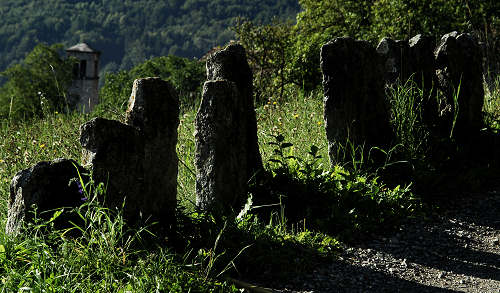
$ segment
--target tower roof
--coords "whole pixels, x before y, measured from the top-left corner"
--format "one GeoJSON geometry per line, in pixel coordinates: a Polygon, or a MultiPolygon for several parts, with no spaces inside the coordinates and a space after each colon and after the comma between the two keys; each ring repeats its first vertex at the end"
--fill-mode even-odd
{"type": "Polygon", "coordinates": [[[73,46],[65,50],[68,52],[78,52],[89,53],[93,53],[100,54],[100,51],[95,50],[85,43],[80,43],[78,44],[73,46]]]}

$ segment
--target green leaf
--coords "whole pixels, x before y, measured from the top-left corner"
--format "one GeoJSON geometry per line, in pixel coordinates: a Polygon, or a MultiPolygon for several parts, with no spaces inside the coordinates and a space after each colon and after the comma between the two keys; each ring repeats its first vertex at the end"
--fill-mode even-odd
{"type": "Polygon", "coordinates": [[[55,220],[63,213],[63,209],[61,209],[56,211],[55,211],[52,217],[49,221],[49,223],[54,221],[55,220]]]}

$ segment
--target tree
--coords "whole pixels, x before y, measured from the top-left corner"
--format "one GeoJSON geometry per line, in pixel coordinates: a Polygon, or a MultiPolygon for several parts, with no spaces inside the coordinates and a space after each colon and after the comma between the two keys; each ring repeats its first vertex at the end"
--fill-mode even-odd
{"type": "Polygon", "coordinates": [[[304,84],[303,88],[312,88],[321,84],[321,74],[319,66],[319,54],[321,46],[335,37],[349,36],[354,38],[368,40],[375,45],[382,37],[391,37],[395,39],[408,39],[417,34],[425,34],[435,36],[437,40],[444,34],[455,30],[461,32],[473,32],[485,46],[485,54],[488,60],[487,65],[489,70],[498,71],[500,51],[500,18],[498,13],[500,9],[500,1],[490,0],[364,0],[360,1],[352,0],[298,0],[303,10],[297,15],[296,34],[292,58],[288,60],[291,74],[295,80],[302,80],[304,84]]]}
{"type": "Polygon", "coordinates": [[[275,20],[271,24],[263,25],[255,25],[252,21],[239,19],[234,28],[233,28],[241,44],[245,49],[247,54],[247,58],[254,74],[254,84],[256,100],[258,102],[266,101],[268,98],[273,97],[277,99],[282,99],[284,94],[285,86],[294,83],[300,85],[299,81],[293,79],[286,62],[292,58],[292,48],[294,32],[293,27],[290,23],[282,23],[275,20]]]}
{"type": "Polygon", "coordinates": [[[20,64],[13,65],[0,74],[8,80],[0,89],[0,117],[5,118],[9,117],[14,119],[24,117],[43,116],[43,109],[60,110],[66,106],[66,94],[72,79],[72,69],[75,59],[71,58],[62,58],[59,53],[62,48],[62,44],[49,45],[42,43],[36,46],[26,57],[20,64]]]}
{"type": "Polygon", "coordinates": [[[172,83],[179,95],[181,106],[186,107],[193,107],[199,99],[201,95],[201,88],[202,84],[206,78],[205,73],[204,64],[196,60],[173,56],[166,56],[153,58],[142,63],[133,68],[129,71],[123,70],[116,73],[107,73],[105,77],[105,82],[100,92],[101,105],[97,106],[101,109],[108,107],[124,109],[129,98],[134,80],[138,78],[153,77],[159,77],[172,83]]]}

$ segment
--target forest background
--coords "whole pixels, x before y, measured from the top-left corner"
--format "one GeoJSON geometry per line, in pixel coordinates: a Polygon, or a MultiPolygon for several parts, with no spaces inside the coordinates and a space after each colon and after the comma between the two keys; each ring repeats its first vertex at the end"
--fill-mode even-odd
{"type": "Polygon", "coordinates": [[[261,102],[271,96],[282,97],[287,85],[297,86],[307,92],[317,88],[322,81],[319,66],[319,48],[333,37],[346,35],[375,42],[386,36],[396,39],[408,39],[418,33],[433,35],[437,39],[443,34],[454,30],[472,32],[481,40],[485,57],[485,71],[495,76],[499,68],[500,2],[492,0],[365,0],[361,1],[265,0],[252,1],[214,0],[165,1],[151,0],[125,1],[103,0],[99,1],[49,0],[43,2],[16,0],[0,0],[0,72],[0,85],[0,118],[26,118],[41,113],[41,100],[45,99],[54,104],[62,104],[61,91],[70,84],[70,62],[64,59],[63,49],[80,42],[86,42],[101,52],[101,99],[104,104],[126,103],[129,86],[134,78],[144,75],[154,75],[169,79],[176,85],[185,104],[194,105],[199,97],[200,86],[204,78],[203,65],[197,60],[214,48],[223,46],[232,40],[239,40],[245,47],[255,74],[256,100],[261,102]],[[43,44],[63,44],[58,46],[49,46],[43,44]]]}

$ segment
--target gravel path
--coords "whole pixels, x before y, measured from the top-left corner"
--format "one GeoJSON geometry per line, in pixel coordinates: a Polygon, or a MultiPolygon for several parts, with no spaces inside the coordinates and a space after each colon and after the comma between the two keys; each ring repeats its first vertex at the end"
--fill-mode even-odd
{"type": "Polygon", "coordinates": [[[297,278],[285,286],[273,285],[271,292],[482,292],[500,293],[500,193],[490,193],[486,195],[470,195],[465,199],[453,202],[442,215],[437,215],[430,219],[415,219],[407,221],[401,228],[399,232],[389,237],[374,239],[357,247],[345,247],[338,260],[333,263],[320,265],[311,273],[297,278]]]}

